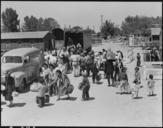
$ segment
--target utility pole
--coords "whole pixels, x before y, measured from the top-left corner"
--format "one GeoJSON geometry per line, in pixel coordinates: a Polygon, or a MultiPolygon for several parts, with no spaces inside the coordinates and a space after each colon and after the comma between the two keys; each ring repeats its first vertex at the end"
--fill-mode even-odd
{"type": "Polygon", "coordinates": [[[101,28],[103,25],[103,15],[99,15],[101,16],[101,28]]]}
{"type": "Polygon", "coordinates": [[[93,29],[95,32],[95,26],[93,24],[93,29]]]}

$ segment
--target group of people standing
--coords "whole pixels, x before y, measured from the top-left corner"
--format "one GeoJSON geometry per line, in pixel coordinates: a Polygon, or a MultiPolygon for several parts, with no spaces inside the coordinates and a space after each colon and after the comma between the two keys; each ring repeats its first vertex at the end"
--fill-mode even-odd
{"type": "Polygon", "coordinates": [[[146,61],[161,61],[161,55],[159,51],[155,46],[154,48],[150,49],[146,56],[146,61]]]}
{"type": "MultiPolygon", "coordinates": [[[[119,87],[121,94],[126,93],[132,93],[132,97],[134,95],[138,96],[138,91],[140,87],[139,86],[141,82],[140,77],[140,73],[139,68],[141,63],[140,60],[140,54],[137,55],[137,66],[135,69],[135,79],[133,82],[135,86],[131,88],[128,82],[127,68],[123,65],[123,54],[120,50],[115,53],[110,49],[104,49],[96,54],[91,48],[86,50],[85,51],[79,43],[76,45],[71,45],[63,48],[59,51],[55,50],[51,51],[45,51],[45,61],[44,65],[40,69],[40,77],[30,86],[33,87],[37,85],[38,89],[38,93],[36,99],[36,100],[40,107],[44,106],[44,103],[49,102],[49,97],[56,95],[58,96],[57,101],[61,99],[61,96],[67,95],[67,99],[69,99],[72,92],[73,92],[74,88],[67,74],[73,71],[73,76],[76,77],[83,76],[82,80],[79,84],[78,89],[82,91],[82,100],[88,100],[89,98],[90,83],[88,79],[91,75],[93,84],[101,80],[101,76],[100,71],[104,72],[104,78],[106,78],[108,82],[108,86],[119,87]]],[[[12,85],[8,90],[7,96],[6,94],[6,98],[12,104],[13,99],[12,95],[12,91],[15,89],[12,85]]],[[[150,94],[153,94],[154,83],[152,74],[150,75],[148,84],[149,86],[150,94]]],[[[7,80],[8,82],[12,82],[8,84],[14,84],[12,80],[7,80]]]]}

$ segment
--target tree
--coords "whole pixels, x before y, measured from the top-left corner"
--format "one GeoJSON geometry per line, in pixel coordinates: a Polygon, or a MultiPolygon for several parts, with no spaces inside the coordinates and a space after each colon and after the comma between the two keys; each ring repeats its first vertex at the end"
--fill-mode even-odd
{"type": "Polygon", "coordinates": [[[45,18],[42,25],[42,28],[45,32],[47,30],[51,30],[55,28],[60,28],[60,26],[56,20],[52,18],[45,18]]]}
{"type": "Polygon", "coordinates": [[[46,18],[44,19],[40,17],[38,20],[37,18],[33,16],[29,17],[27,15],[24,19],[25,22],[23,28],[24,31],[49,31],[55,28],[59,28],[60,26],[56,20],[52,18],[46,18]]]}
{"type": "Polygon", "coordinates": [[[41,17],[38,19],[37,30],[43,31],[44,30],[43,25],[44,19],[41,17]]]}
{"type": "Polygon", "coordinates": [[[75,32],[79,32],[83,31],[83,28],[79,26],[76,26],[72,27],[70,31],[75,32]]]}
{"type": "Polygon", "coordinates": [[[119,27],[114,27],[114,35],[116,36],[121,35],[121,31],[119,27]]]}
{"type": "Polygon", "coordinates": [[[37,31],[38,29],[38,19],[36,17],[32,16],[30,17],[26,16],[24,19],[25,22],[23,27],[23,31],[37,31]]]}
{"type": "Polygon", "coordinates": [[[11,8],[7,8],[3,13],[2,11],[2,15],[3,29],[2,28],[3,32],[15,32],[19,31],[18,26],[20,22],[18,19],[18,15],[16,11],[17,10],[15,10],[11,8]]]}
{"type": "Polygon", "coordinates": [[[137,35],[148,36],[150,35],[150,31],[148,30],[154,25],[152,24],[157,24],[161,25],[162,23],[162,17],[158,17],[154,18],[155,17],[138,16],[132,17],[134,16],[129,16],[127,17],[126,17],[124,21],[122,23],[121,27],[123,35],[127,35],[132,34],[137,35]]]}
{"type": "Polygon", "coordinates": [[[95,31],[92,29],[88,27],[89,28],[84,29],[84,32],[88,32],[92,34],[95,34],[95,31]]]}
{"type": "Polygon", "coordinates": [[[107,39],[107,36],[109,36],[113,37],[115,31],[114,30],[114,23],[109,20],[109,22],[107,19],[101,29],[101,33],[104,38],[107,39]]]}

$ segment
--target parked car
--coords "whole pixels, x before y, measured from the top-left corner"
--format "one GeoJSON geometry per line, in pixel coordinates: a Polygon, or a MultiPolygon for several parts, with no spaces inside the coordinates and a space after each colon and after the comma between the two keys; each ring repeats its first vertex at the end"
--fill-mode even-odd
{"type": "Polygon", "coordinates": [[[4,54],[1,58],[1,84],[5,85],[5,76],[9,71],[11,74],[11,75],[15,80],[15,85],[16,89],[17,89],[22,92],[27,85],[31,82],[38,77],[39,77],[39,72],[40,68],[44,62],[44,57],[43,52],[36,48],[18,48],[9,51],[5,53],[4,54]]]}
{"type": "Polygon", "coordinates": [[[6,51],[7,53],[7,50],[1,50],[1,58],[6,51]]]}

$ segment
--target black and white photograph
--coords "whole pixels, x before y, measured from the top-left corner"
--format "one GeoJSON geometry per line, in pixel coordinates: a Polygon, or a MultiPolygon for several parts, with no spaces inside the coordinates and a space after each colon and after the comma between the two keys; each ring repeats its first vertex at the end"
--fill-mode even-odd
{"type": "Polygon", "coordinates": [[[163,66],[162,55],[162,2],[157,1],[135,2],[92,1],[1,1],[1,97],[1,126],[84,126],[131,127],[162,127],[162,70],[163,66]]]}

